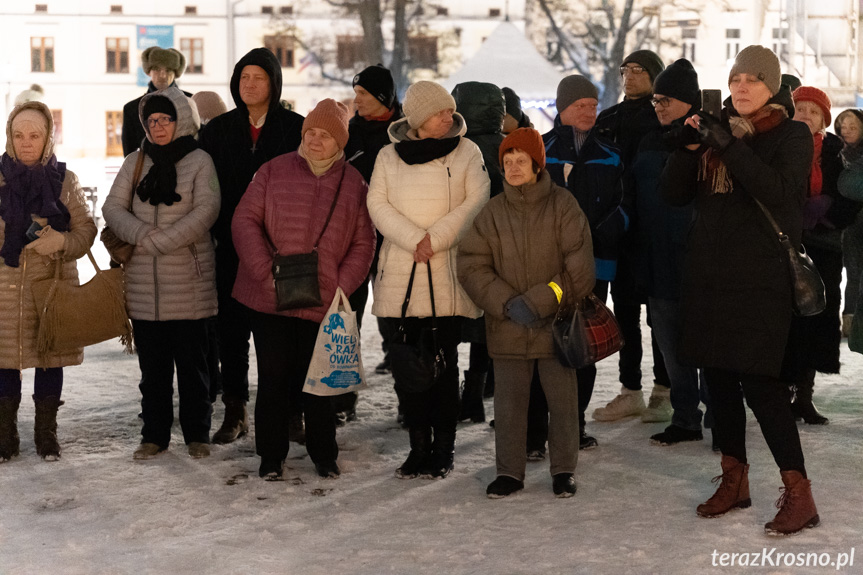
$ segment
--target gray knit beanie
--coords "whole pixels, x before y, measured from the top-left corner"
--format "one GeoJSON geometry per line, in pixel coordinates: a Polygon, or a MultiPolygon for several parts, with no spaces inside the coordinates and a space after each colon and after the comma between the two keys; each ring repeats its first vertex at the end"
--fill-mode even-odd
{"type": "Polygon", "coordinates": [[[456,103],[452,95],[441,85],[430,81],[420,81],[413,84],[407,89],[403,106],[403,110],[411,129],[417,129],[425,123],[428,119],[444,110],[450,109],[456,110],[456,103]]]}
{"type": "Polygon", "coordinates": [[[748,74],[756,77],[766,85],[772,95],[776,95],[780,89],[781,81],[781,72],[779,59],[773,51],[760,45],[751,45],[739,52],[729,74],[729,86],[733,76],[737,74],[748,74]]]}
{"type": "Polygon", "coordinates": [[[566,77],[561,80],[557,88],[556,106],[558,113],[561,113],[573,103],[580,99],[589,98],[598,99],[598,90],[588,79],[580,75],[572,75],[566,77]]]}

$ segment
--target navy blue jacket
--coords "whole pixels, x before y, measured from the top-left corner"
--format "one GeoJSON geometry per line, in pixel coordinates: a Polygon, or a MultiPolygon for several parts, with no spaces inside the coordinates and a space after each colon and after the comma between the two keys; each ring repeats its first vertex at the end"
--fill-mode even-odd
{"type": "Polygon", "coordinates": [[[663,141],[662,136],[668,129],[658,128],[643,136],[631,169],[631,177],[627,181],[628,185],[633,186],[638,224],[636,228],[635,256],[632,260],[632,267],[639,291],[651,297],[667,300],[679,300],[687,234],[693,218],[694,207],[692,203],[680,207],[669,205],[662,196],[660,185],[661,174],[672,151],[663,141]]]}
{"type": "Polygon", "coordinates": [[[559,114],[555,119],[554,128],[543,136],[546,152],[546,168],[556,184],[569,190],[577,200],[589,223],[592,236],[597,280],[613,281],[617,270],[617,261],[623,236],[629,226],[629,219],[622,182],[623,166],[620,149],[614,144],[598,135],[593,129],[576,155],[573,127],[561,125],[559,114]]]}

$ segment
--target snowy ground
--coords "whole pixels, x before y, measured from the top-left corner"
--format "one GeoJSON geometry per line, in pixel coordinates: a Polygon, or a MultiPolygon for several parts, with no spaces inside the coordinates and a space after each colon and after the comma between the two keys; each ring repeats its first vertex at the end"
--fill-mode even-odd
{"type": "MultiPolygon", "coordinates": [[[[268,483],[258,479],[253,435],[228,446],[214,446],[210,459],[191,460],[176,426],[171,451],[150,462],[133,462],[131,455],[140,439],[137,359],[123,355],[117,342],[88,348],[83,366],[68,369],[58,427],[64,455],[58,463],[42,463],[32,445],[33,402],[23,402],[20,415],[22,455],[0,468],[0,574],[255,573],[268,574],[572,574],[690,574],[711,572],[815,573],[837,571],[836,565],[785,566],[779,553],[822,553],[822,562],[848,561],[854,549],[854,563],[839,572],[863,574],[861,421],[863,358],[842,346],[843,375],[817,378],[816,402],[832,420],[827,427],[800,427],[822,526],[781,540],[763,536],[762,525],[773,517],[781,481],[752,415],[748,426],[753,507],[712,520],[697,518],[693,509],[714,491],[710,479],[719,472],[719,460],[706,441],[665,448],[649,445],[648,437],[665,426],[631,419],[615,423],[587,423],[601,447],[579,455],[577,496],[567,501],[553,498],[547,462],[529,464],[525,490],[505,500],[488,500],[484,488],[495,477],[493,431],[487,424],[459,425],[455,471],[447,480],[398,480],[392,473],[407,454],[407,434],[395,423],[396,405],[390,377],[372,373],[381,355],[375,324],[369,320],[363,330],[363,351],[371,386],[359,400],[359,420],[339,430],[341,479],[318,479],[304,448],[292,443],[285,483],[268,483]],[[722,553],[757,553],[768,552],[768,567],[718,567],[722,553]]],[[[591,410],[611,399],[618,389],[615,360],[601,362],[591,410]]],[[[651,387],[649,353],[644,361],[646,395],[651,387]]],[[[222,420],[223,407],[215,406],[214,427],[222,420]]],[[[32,370],[25,378],[25,397],[32,388],[32,370]]]]}

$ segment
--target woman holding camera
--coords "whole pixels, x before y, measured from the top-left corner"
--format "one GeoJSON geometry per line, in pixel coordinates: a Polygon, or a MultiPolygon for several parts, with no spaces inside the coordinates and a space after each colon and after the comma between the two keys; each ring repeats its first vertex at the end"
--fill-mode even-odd
{"type": "Polygon", "coordinates": [[[716,493],[696,510],[701,517],[715,517],[750,505],[745,436],[746,417],[743,397],[756,416],[765,439],[780,470],[784,490],[775,519],[764,526],[768,535],[790,534],[819,523],[786,384],[779,379],[792,319],[792,289],[787,257],[765,212],[769,212],[797,249],[802,235],[802,205],[806,192],[813,149],[812,134],[804,124],[790,120],[794,107],[788,87],[780,84],[780,60],[767,48],[751,45],[739,53],[729,74],[730,104],[725,108],[722,121],[703,112],[686,120],[690,137],[699,142],[673,152],[662,175],[661,188],[668,202],[680,206],[695,201],[696,215],[689,233],[681,298],[682,335],[678,353],[682,363],[703,368],[715,416],[714,436],[722,454],[722,480],[716,493]]]}

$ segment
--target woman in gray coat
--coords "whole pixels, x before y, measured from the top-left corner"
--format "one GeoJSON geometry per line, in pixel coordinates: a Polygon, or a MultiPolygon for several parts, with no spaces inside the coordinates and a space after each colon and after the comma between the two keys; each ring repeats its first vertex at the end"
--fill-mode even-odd
{"type": "Polygon", "coordinates": [[[195,139],[200,123],[196,108],[178,88],[169,88],[146,95],[140,102],[139,114],[147,136],[141,149],[127,156],[102,210],[106,222],[120,239],[135,245],[131,260],[125,264],[128,311],[132,322],[141,371],[142,415],[144,421],[141,444],[134,453],[134,459],[149,459],[166,450],[170,441],[173,418],[173,373],[176,365],[180,403],[180,423],[190,456],[197,458],[208,456],[211,408],[206,357],[208,347],[207,320],[218,312],[215,285],[214,250],[209,232],[218,214],[220,203],[218,182],[210,155],[199,149],[195,139]],[[141,172],[138,181],[134,181],[136,171],[141,172]]]}

